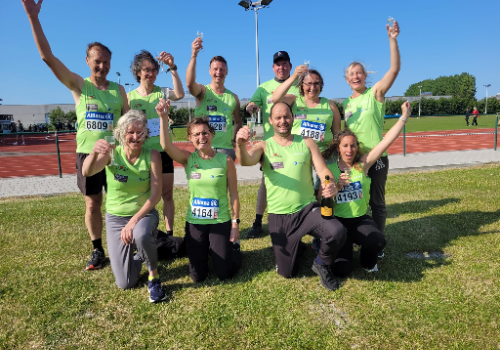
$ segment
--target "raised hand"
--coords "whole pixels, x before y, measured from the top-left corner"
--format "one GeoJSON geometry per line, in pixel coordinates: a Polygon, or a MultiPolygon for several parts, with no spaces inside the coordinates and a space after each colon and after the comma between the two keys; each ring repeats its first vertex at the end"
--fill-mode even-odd
{"type": "Polygon", "coordinates": [[[391,28],[387,23],[386,25],[387,31],[389,38],[391,38],[396,39],[400,32],[400,30],[399,25],[397,21],[394,21],[393,25],[391,28]]]}
{"type": "Polygon", "coordinates": [[[93,151],[98,154],[102,154],[105,155],[110,154],[111,151],[114,147],[111,146],[107,141],[103,139],[99,139],[94,145],[93,151]]]}
{"type": "Polygon", "coordinates": [[[197,55],[202,48],[203,50],[203,42],[202,38],[199,37],[195,39],[192,44],[192,55],[197,56],[197,55]]]}
{"type": "Polygon", "coordinates": [[[156,57],[157,59],[166,64],[171,68],[175,66],[174,61],[174,57],[169,53],[164,52],[166,51],[162,51],[159,57],[156,57]]]}
{"type": "Polygon", "coordinates": [[[257,112],[259,111],[259,107],[254,103],[253,102],[249,104],[246,107],[246,111],[250,114],[254,113],[252,112],[257,112]]]}
{"type": "Polygon", "coordinates": [[[170,100],[169,98],[166,102],[162,97],[161,99],[160,97],[159,102],[155,108],[156,111],[159,116],[163,118],[166,117],[168,118],[169,114],[170,106],[170,100]]]}
{"type": "Polygon", "coordinates": [[[239,129],[237,133],[235,138],[236,140],[236,144],[240,145],[245,144],[251,140],[251,132],[249,127],[247,126],[243,126],[243,127],[239,129]]]}
{"type": "Polygon", "coordinates": [[[297,66],[294,72],[294,76],[297,78],[308,73],[309,69],[310,68],[306,65],[299,65],[301,66],[297,66]]]}
{"type": "Polygon", "coordinates": [[[28,16],[33,17],[37,17],[40,11],[43,0],[39,0],[37,4],[34,0],[21,0],[25,10],[28,16]]]}

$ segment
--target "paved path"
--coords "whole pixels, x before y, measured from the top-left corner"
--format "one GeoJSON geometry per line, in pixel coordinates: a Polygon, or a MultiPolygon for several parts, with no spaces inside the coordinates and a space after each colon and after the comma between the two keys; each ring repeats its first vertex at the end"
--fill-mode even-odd
{"type": "MultiPolygon", "coordinates": [[[[479,164],[493,162],[500,162],[500,150],[496,151],[490,149],[488,150],[477,150],[442,152],[412,153],[405,157],[401,154],[389,155],[390,168],[390,172],[429,170],[451,167],[477,165],[479,164]]],[[[36,195],[46,195],[75,192],[79,192],[76,183],[76,175],[63,175],[63,177],[55,176],[41,176],[8,178],[0,179],[0,198],[4,197],[36,195]]],[[[238,181],[260,181],[262,175],[258,165],[251,167],[244,167],[237,165],[238,181]]],[[[177,185],[187,185],[184,168],[175,168],[174,177],[174,183],[177,185]]]]}

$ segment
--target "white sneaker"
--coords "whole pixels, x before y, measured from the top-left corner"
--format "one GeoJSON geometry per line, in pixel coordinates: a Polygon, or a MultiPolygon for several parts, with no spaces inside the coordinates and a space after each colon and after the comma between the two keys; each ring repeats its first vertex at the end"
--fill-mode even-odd
{"type": "Polygon", "coordinates": [[[365,271],[369,273],[378,272],[378,268],[377,264],[371,269],[365,269],[365,271]]]}
{"type": "Polygon", "coordinates": [[[13,145],[18,145],[18,142],[14,142],[16,143],[13,143],[13,145]]]}
{"type": "Polygon", "coordinates": [[[22,144],[23,145],[25,145],[24,141],[22,144]]]}

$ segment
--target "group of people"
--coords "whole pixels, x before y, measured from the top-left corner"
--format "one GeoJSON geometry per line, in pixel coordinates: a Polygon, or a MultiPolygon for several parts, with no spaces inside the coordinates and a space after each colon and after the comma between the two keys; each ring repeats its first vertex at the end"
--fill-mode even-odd
{"type": "Polygon", "coordinates": [[[94,248],[86,268],[92,270],[101,268],[106,259],[102,243],[102,188],[106,188],[106,239],[111,266],[118,288],[126,289],[137,285],[143,262],[149,271],[148,285],[150,302],[157,303],[166,299],[158,274],[157,229],[161,216],[154,207],[162,198],[167,237],[177,241],[171,245],[178,248],[180,238],[174,237],[173,160],[184,166],[190,193],[183,240],[189,260],[190,277],[196,282],[204,281],[208,275],[210,255],[216,276],[222,280],[233,277],[241,266],[242,256],[239,247],[240,204],[238,193],[235,159],[243,166],[261,165],[263,176],[257,199],[256,218],[246,238],[256,238],[262,234],[262,217],[267,206],[269,229],[279,274],[288,278],[295,275],[304,245],[300,239],[307,234],[313,236],[317,254],[312,266],[326,289],[335,290],[340,286],[339,278],[352,272],[352,244],[361,245],[361,266],[368,271],[377,271],[377,261],[385,246],[385,185],[389,166],[386,150],[399,134],[410,114],[409,104],[403,104],[401,118],[382,139],[382,133],[385,110],[384,98],[397,76],[401,66],[397,41],[399,26],[397,22],[387,29],[391,59],[390,70],[372,87],[366,88],[367,73],[362,63],[354,62],[345,70],[345,78],[354,93],[344,101],[345,127],[342,132],[340,114],[336,106],[320,95],[325,84],[320,73],[303,65],[293,70],[288,52],[279,51],[272,57],[275,78],[260,85],[246,108],[249,113],[261,110],[265,137],[248,150],[247,145],[253,132],[241,123],[239,97],[224,86],[229,65],[222,56],[212,57],[209,66],[211,84],[203,85],[196,81],[197,54],[203,47],[202,38],[196,38],[191,45],[191,57],[186,74],[186,86],[196,100],[195,118],[187,124],[187,137],[196,150],[192,153],[177,147],[171,140],[169,111],[171,102],[185,97],[173,55],[162,51],[157,58],[143,50],[132,60],[131,71],[140,86],[127,94],[121,85],[107,80],[112,55],[110,49],[98,42],[87,45],[86,60],[92,74],[85,79],[70,71],[52,52],[38,18],[42,1],[22,0],[40,55],[56,76],[71,92],[75,101],[78,124],[77,137],[77,182],[86,202],[85,222],[94,248]],[[155,83],[159,70],[159,62],[168,66],[174,87],[166,93],[155,83]],[[322,196],[328,198],[335,197],[335,216],[324,218],[317,198],[322,196]],[[373,216],[366,214],[369,205],[373,216]]]}
{"type": "Polygon", "coordinates": [[[471,124],[469,124],[469,120],[471,113],[469,109],[467,107],[466,111],[465,118],[467,126],[475,125],[478,126],[477,119],[479,116],[479,112],[477,107],[473,107],[472,116],[473,114],[473,120],[471,124]]]}

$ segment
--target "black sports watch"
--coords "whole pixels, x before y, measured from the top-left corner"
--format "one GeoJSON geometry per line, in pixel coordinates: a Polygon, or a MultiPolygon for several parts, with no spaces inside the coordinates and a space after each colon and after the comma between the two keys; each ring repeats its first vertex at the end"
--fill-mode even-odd
{"type": "Polygon", "coordinates": [[[168,68],[166,72],[168,73],[170,71],[177,71],[177,67],[175,64],[172,68],[168,68]]]}
{"type": "Polygon", "coordinates": [[[238,218],[233,220],[232,219],[232,223],[235,223],[239,225],[240,223],[240,219],[238,218]]]}

